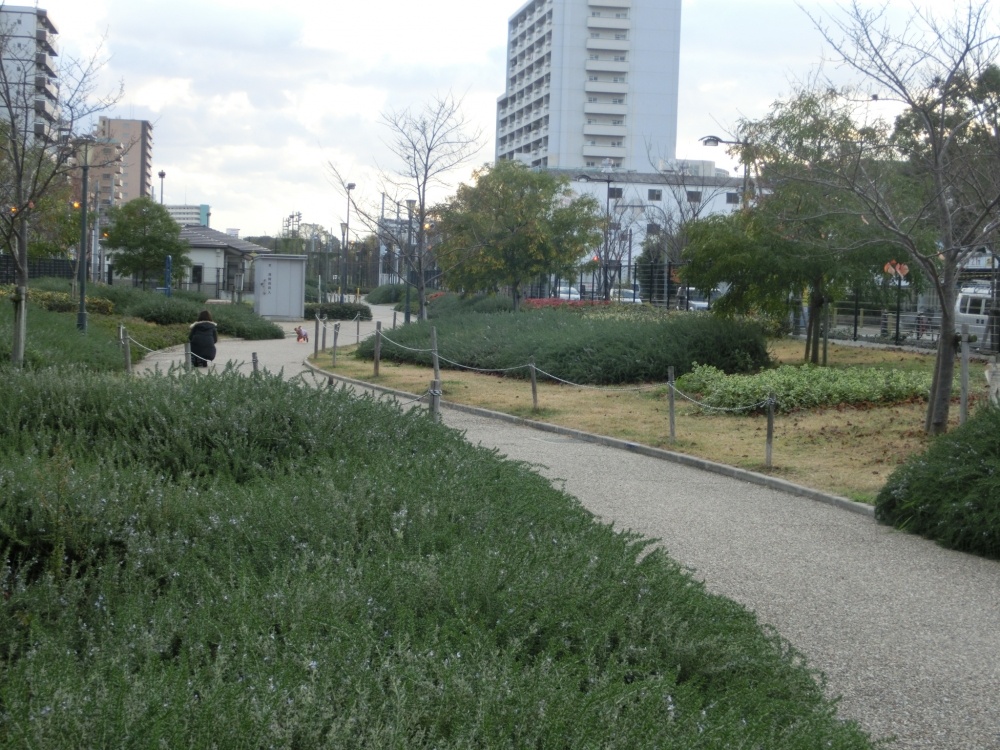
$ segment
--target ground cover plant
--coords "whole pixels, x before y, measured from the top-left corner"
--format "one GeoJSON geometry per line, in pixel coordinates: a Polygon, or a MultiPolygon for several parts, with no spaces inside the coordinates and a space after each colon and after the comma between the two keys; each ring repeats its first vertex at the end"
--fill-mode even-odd
{"type": "Polygon", "coordinates": [[[0,654],[0,743],[5,747],[462,747],[867,748],[870,744],[854,724],[842,722],[797,654],[737,604],[711,595],[660,550],[596,522],[576,502],[523,465],[507,462],[415,412],[263,375],[245,378],[228,371],[209,378],[180,373],[133,380],[51,369],[36,374],[12,373],[0,409],[0,654]]]}
{"type": "Polygon", "coordinates": [[[700,403],[709,408],[737,409],[750,404],[761,404],[774,397],[777,410],[786,412],[819,407],[850,406],[899,403],[911,400],[925,399],[930,387],[931,373],[858,367],[844,368],[825,368],[808,365],[787,365],[747,375],[727,374],[712,366],[699,364],[677,381],[677,388],[696,396],[700,403]]]}
{"type": "Polygon", "coordinates": [[[928,537],[947,547],[1000,560],[1000,408],[988,406],[977,411],[966,424],[933,441],[924,452],[913,456],[892,474],[876,499],[875,511],[877,519],[902,529],[928,537]]]}
{"type": "MultiPolygon", "coordinates": [[[[582,311],[548,309],[509,314],[451,315],[393,330],[381,347],[382,360],[430,364],[431,325],[435,326],[442,368],[461,366],[504,372],[511,377],[528,378],[531,360],[543,372],[577,384],[605,385],[667,381],[670,365],[678,376],[688,371],[694,362],[709,363],[726,372],[753,372],[768,364],[767,344],[759,328],[752,324],[703,316],[616,317],[602,310],[591,316],[582,311]]],[[[364,359],[373,359],[375,342],[371,337],[359,345],[355,356],[364,359]]]]}

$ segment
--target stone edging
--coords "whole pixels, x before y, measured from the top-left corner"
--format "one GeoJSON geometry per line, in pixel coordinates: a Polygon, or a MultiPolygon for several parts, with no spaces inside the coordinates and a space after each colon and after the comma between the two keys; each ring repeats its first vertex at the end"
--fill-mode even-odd
{"type": "MultiPolygon", "coordinates": [[[[874,507],[844,497],[826,493],[766,475],[687,455],[618,439],[515,416],[482,408],[449,402],[441,400],[441,406],[453,410],[493,419],[546,432],[572,437],[579,440],[679,464],[748,482],[793,495],[807,498],[874,519],[874,507]]],[[[317,367],[306,360],[304,365],[319,374],[326,376],[330,382],[334,380],[410,400],[418,399],[417,394],[401,391],[338,375],[317,367]]]]}

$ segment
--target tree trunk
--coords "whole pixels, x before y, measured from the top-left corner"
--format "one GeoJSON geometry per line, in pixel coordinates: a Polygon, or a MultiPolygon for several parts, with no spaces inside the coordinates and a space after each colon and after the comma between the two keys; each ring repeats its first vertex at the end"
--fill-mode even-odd
{"type": "Polygon", "coordinates": [[[955,366],[956,340],[954,317],[954,293],[944,295],[949,299],[942,299],[941,326],[934,373],[928,399],[928,405],[924,430],[931,435],[939,435],[947,432],[953,379],[955,366]]]}
{"type": "Polygon", "coordinates": [[[19,368],[23,367],[26,349],[28,284],[27,221],[25,217],[19,217],[18,225],[16,260],[16,285],[15,292],[11,300],[14,306],[14,327],[12,341],[11,360],[14,366],[19,368]]]}
{"type": "Polygon", "coordinates": [[[819,364],[819,349],[822,330],[822,320],[824,300],[823,295],[814,291],[810,293],[809,312],[809,318],[808,325],[810,332],[809,336],[811,348],[809,354],[809,361],[813,364],[819,364]]]}

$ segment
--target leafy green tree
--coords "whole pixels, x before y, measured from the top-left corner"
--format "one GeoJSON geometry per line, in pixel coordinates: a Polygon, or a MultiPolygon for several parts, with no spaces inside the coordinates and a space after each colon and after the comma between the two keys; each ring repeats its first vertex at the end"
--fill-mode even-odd
{"type": "MultiPolygon", "coordinates": [[[[1000,35],[996,31],[991,2],[971,0],[947,11],[946,18],[916,8],[903,26],[894,28],[888,19],[886,6],[869,10],[854,2],[843,7],[828,22],[814,17],[814,22],[841,61],[859,75],[866,89],[843,96],[823,83],[806,99],[829,112],[846,113],[856,124],[852,137],[827,141],[831,156],[810,173],[800,172],[798,178],[845,198],[844,212],[881,230],[882,239],[918,267],[939,301],[942,331],[924,427],[931,435],[947,431],[955,362],[954,311],[960,270],[967,259],[1000,233],[1000,139],[998,97],[1000,78],[995,62],[1000,56],[1000,35]],[[890,101],[901,105],[904,114],[893,124],[880,117],[871,101],[890,101]]],[[[774,140],[788,162],[796,159],[802,143],[794,139],[774,140]]]]}
{"type": "Polygon", "coordinates": [[[476,171],[474,185],[461,185],[452,200],[438,209],[438,228],[442,239],[435,252],[450,287],[467,291],[490,291],[505,286],[510,288],[516,311],[524,283],[542,274],[564,274],[587,250],[600,243],[602,220],[599,203],[591,196],[572,198],[567,179],[531,170],[518,162],[501,161],[476,171]]]}
{"type": "Polygon", "coordinates": [[[141,197],[109,211],[106,244],[113,253],[113,265],[116,272],[123,275],[138,274],[145,288],[149,277],[160,278],[160,272],[164,271],[167,256],[171,256],[174,273],[178,274],[191,263],[187,253],[187,244],[180,239],[180,227],[170,216],[166,208],[147,197],[141,197]]]}

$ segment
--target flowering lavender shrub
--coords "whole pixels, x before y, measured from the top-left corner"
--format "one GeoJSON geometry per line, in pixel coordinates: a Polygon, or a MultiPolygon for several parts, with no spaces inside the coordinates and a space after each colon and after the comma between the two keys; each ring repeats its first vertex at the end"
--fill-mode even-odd
{"type": "Polygon", "coordinates": [[[578,503],[522,464],[502,460],[423,415],[330,388],[314,389],[265,374],[246,379],[228,371],[212,377],[183,373],[134,380],[46,370],[36,374],[9,373],[0,412],[0,747],[594,747],[609,748],[666,747],[869,748],[870,744],[855,725],[838,720],[816,677],[793,650],[736,603],[713,595],[648,542],[596,522],[578,503]]]}

